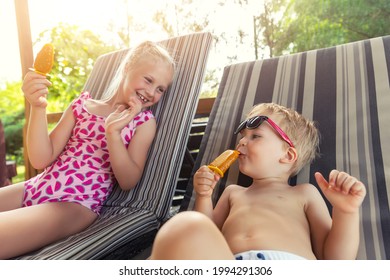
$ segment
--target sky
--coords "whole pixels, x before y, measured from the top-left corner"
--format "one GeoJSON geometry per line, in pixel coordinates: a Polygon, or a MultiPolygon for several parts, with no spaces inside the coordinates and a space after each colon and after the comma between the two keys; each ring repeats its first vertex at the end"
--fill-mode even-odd
{"type": "MultiPolygon", "coordinates": [[[[37,38],[39,33],[55,26],[60,22],[78,25],[81,29],[87,29],[102,36],[109,36],[108,27],[111,23],[123,27],[126,16],[124,0],[109,0],[105,1],[89,0],[29,0],[30,24],[33,43],[37,38]]],[[[14,81],[22,79],[21,72],[19,48],[14,2],[16,0],[0,0],[0,36],[1,40],[0,49],[0,85],[6,81],[14,81]]],[[[238,10],[234,4],[221,7],[218,0],[193,0],[197,3],[195,8],[200,16],[206,13],[211,13],[209,28],[212,32],[225,33],[226,37],[234,40],[239,26],[249,33],[253,32],[253,14],[258,12],[259,0],[248,1],[256,3],[256,7],[252,6],[238,10]]],[[[151,18],[155,11],[162,8],[169,14],[168,18],[174,18],[173,7],[179,0],[128,0],[128,6],[134,21],[138,25],[145,26],[144,31],[132,36],[132,45],[144,40],[161,40],[166,39],[166,35],[159,31],[159,27],[154,24],[151,18]]],[[[237,54],[235,43],[229,43],[211,51],[209,61],[210,67],[226,65],[230,62],[225,57],[237,54]]],[[[242,49],[238,55],[240,60],[249,60],[254,59],[253,51],[242,49]]],[[[33,50],[35,55],[39,50],[37,45],[33,50]]],[[[227,0],[223,2],[236,2],[233,0],[227,0]]],[[[247,37],[252,38],[253,34],[247,37]]]]}

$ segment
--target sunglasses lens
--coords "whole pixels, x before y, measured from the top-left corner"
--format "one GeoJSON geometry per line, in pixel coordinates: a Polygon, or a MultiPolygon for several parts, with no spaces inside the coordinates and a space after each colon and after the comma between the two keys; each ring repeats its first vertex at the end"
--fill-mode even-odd
{"type": "Polygon", "coordinates": [[[249,129],[255,129],[261,125],[264,120],[264,117],[262,116],[257,116],[252,118],[248,120],[247,119],[246,126],[249,129]]]}
{"type": "Polygon", "coordinates": [[[267,117],[263,116],[256,116],[252,118],[251,118],[240,123],[240,124],[235,131],[234,134],[236,134],[240,133],[243,129],[247,128],[248,129],[255,129],[261,125],[263,121],[267,119],[267,117]]]}
{"type": "Polygon", "coordinates": [[[241,122],[235,131],[234,134],[236,134],[240,133],[243,128],[244,128],[246,124],[246,120],[242,121],[244,122],[241,122]]]}

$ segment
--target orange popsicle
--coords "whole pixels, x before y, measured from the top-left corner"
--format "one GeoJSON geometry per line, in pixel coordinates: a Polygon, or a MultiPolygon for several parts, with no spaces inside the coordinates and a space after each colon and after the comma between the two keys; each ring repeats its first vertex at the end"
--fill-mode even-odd
{"type": "Polygon", "coordinates": [[[30,70],[32,70],[39,74],[46,76],[51,70],[53,66],[54,58],[54,47],[51,43],[46,43],[38,53],[33,66],[34,68],[30,70]]]}
{"type": "Polygon", "coordinates": [[[235,150],[226,150],[220,155],[211,162],[208,166],[211,170],[222,177],[224,176],[224,174],[234,161],[237,160],[238,156],[239,156],[239,152],[235,150]]]}

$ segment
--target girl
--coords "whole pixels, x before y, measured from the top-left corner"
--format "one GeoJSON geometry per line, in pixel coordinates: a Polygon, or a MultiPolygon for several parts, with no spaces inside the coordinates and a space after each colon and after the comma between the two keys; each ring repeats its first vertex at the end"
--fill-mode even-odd
{"type": "Polygon", "coordinates": [[[27,131],[27,144],[30,159],[33,166],[38,169],[45,168],[43,172],[30,180],[0,189],[0,259],[11,258],[31,251],[81,231],[90,225],[98,217],[103,203],[111,191],[115,179],[123,190],[131,190],[136,184],[142,175],[149,148],[155,135],[156,123],[151,111],[145,109],[158,102],[172,81],[174,73],[174,61],[165,49],[152,42],[144,42],[127,55],[102,100],[93,100],[88,92],[83,93],[71,103],[54,129],[49,134],[46,119],[46,112],[48,88],[51,84],[44,76],[33,72],[27,73],[24,79],[22,89],[26,98],[31,106],[30,119],[27,131]]]}

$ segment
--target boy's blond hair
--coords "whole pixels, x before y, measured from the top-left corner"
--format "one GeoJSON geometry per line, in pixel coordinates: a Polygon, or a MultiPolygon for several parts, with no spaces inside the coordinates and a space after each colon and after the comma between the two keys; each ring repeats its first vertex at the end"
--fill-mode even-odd
{"type": "Polygon", "coordinates": [[[278,124],[291,140],[294,145],[294,147],[297,151],[297,159],[292,168],[290,177],[295,176],[306,164],[310,164],[316,157],[318,155],[319,145],[319,140],[320,136],[314,122],[307,119],[294,110],[274,103],[262,103],[254,106],[248,115],[248,119],[255,116],[264,115],[271,116],[269,115],[277,116],[277,120],[272,119],[273,121],[277,121],[278,124]]]}

